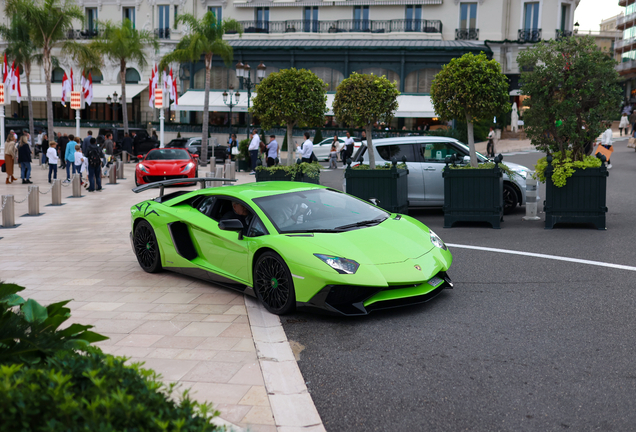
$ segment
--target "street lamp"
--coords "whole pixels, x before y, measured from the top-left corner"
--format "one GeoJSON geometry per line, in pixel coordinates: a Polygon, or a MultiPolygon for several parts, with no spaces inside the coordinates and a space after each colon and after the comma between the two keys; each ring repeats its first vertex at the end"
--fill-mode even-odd
{"type": "MultiPolygon", "coordinates": [[[[251,94],[251,90],[256,87],[256,83],[251,81],[251,73],[250,75],[251,68],[248,64],[244,64],[239,61],[236,66],[236,75],[239,79],[240,83],[247,91],[247,138],[249,139],[250,128],[249,113],[251,94]]],[[[266,66],[261,62],[257,67],[256,77],[260,83],[265,76],[266,66]]]]}
{"type": "Polygon", "coordinates": [[[234,106],[238,105],[240,98],[240,94],[238,89],[235,94],[232,93],[233,89],[233,86],[229,86],[229,95],[227,91],[224,91],[222,95],[223,97],[223,102],[230,108],[229,126],[230,132],[229,130],[230,139],[232,134],[232,110],[234,106]]]}
{"type": "Polygon", "coordinates": [[[109,94],[106,99],[107,103],[107,104],[112,105],[112,119],[114,123],[116,120],[116,105],[118,101],[118,95],[116,91],[114,91],[112,97],[109,94]]]}

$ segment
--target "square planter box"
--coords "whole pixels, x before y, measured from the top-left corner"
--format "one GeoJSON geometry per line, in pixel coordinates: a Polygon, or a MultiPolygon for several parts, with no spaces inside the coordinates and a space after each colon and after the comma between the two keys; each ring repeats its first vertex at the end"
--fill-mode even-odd
{"type": "Polygon", "coordinates": [[[557,223],[570,223],[593,224],[599,230],[606,229],[606,214],[608,210],[606,206],[606,191],[608,172],[604,165],[598,168],[577,169],[571,177],[567,179],[566,186],[558,187],[554,185],[551,178],[552,168],[550,163],[546,169],[546,198],[544,202],[544,211],[546,215],[545,224],[545,229],[552,229],[557,223]]]}
{"type": "Polygon", "coordinates": [[[379,200],[378,206],[390,212],[408,214],[408,170],[397,168],[395,162],[390,170],[383,169],[367,170],[360,170],[352,169],[350,165],[345,169],[346,189],[346,193],[368,201],[372,198],[379,200]]]}
{"type": "Polygon", "coordinates": [[[486,222],[491,224],[492,228],[499,229],[503,216],[503,173],[498,166],[492,169],[451,169],[448,165],[443,169],[444,185],[444,228],[450,228],[457,222],[486,222]]]}

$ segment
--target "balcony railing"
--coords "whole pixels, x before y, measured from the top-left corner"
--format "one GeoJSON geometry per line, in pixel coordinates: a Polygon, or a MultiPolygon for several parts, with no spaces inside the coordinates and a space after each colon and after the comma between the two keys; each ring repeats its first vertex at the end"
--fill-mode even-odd
{"type": "Polygon", "coordinates": [[[478,40],[479,38],[479,29],[456,29],[455,32],[455,40],[478,40]]]}
{"type": "Polygon", "coordinates": [[[160,28],[154,30],[155,35],[160,39],[170,39],[171,28],[160,28]]]}
{"type": "Polygon", "coordinates": [[[556,31],[555,40],[560,40],[565,38],[572,37],[574,34],[574,32],[570,30],[561,30],[557,29],[556,31]]]}
{"type": "Polygon", "coordinates": [[[442,22],[438,20],[360,20],[350,19],[348,20],[327,21],[305,20],[269,21],[240,21],[245,33],[292,33],[296,32],[315,33],[339,33],[356,32],[379,33],[406,32],[433,33],[442,33],[442,22]]]}
{"type": "Polygon", "coordinates": [[[67,31],[66,38],[73,40],[87,40],[96,38],[102,34],[102,30],[90,29],[84,30],[71,30],[67,31]]]}
{"type": "Polygon", "coordinates": [[[628,24],[633,24],[636,19],[636,13],[631,13],[631,14],[623,16],[619,16],[617,19],[617,29],[622,30],[623,30],[630,25],[628,24]]]}
{"type": "Polygon", "coordinates": [[[541,41],[542,35],[542,29],[518,29],[518,42],[537,42],[541,41]]]}

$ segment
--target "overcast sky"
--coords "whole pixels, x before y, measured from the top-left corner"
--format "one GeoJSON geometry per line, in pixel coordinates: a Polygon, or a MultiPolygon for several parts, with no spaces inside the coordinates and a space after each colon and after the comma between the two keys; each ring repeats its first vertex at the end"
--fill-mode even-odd
{"type": "Polygon", "coordinates": [[[581,0],[579,6],[576,8],[574,18],[576,23],[578,20],[580,30],[591,30],[598,31],[601,20],[614,16],[625,11],[625,7],[618,6],[618,0],[581,0]]]}

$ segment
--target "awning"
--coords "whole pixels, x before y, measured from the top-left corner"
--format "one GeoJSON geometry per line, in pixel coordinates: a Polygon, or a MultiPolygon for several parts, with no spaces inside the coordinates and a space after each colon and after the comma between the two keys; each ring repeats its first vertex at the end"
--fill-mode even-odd
{"type": "MultiPolygon", "coordinates": [[[[420,95],[400,95],[398,98],[398,109],[395,117],[410,118],[430,118],[437,117],[434,111],[430,96],[420,95]]],[[[204,90],[190,90],[179,97],[179,105],[172,104],[172,110],[177,109],[183,111],[203,111],[204,101],[204,90]]],[[[216,91],[210,91],[209,98],[209,112],[229,112],[230,110],[228,106],[224,104],[222,95],[223,91],[216,91]]],[[[241,96],[238,105],[233,107],[233,112],[247,112],[247,92],[239,90],[241,96]]],[[[326,115],[333,115],[332,107],[335,96],[333,93],[327,93],[327,111],[326,115]]],[[[256,94],[253,92],[251,95],[253,100],[256,94]]]]}
{"type": "MultiPolygon", "coordinates": [[[[107,103],[106,97],[116,92],[121,98],[121,84],[115,84],[111,85],[93,84],[93,102],[98,103],[107,103]]],[[[31,93],[33,102],[46,101],[46,84],[31,84],[31,93]]],[[[147,84],[126,84],[126,93],[127,103],[132,103],[132,98],[136,96],[149,86],[147,84]]],[[[62,86],[60,83],[51,84],[52,101],[56,102],[61,102],[62,86]]],[[[22,83],[22,88],[23,102],[27,101],[27,93],[26,84],[22,83]]],[[[76,89],[80,86],[75,86],[76,89]]]]}

